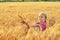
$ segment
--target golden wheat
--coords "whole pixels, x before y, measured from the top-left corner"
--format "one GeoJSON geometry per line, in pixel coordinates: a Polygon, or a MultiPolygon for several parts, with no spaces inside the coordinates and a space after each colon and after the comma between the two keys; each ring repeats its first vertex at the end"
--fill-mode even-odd
{"type": "Polygon", "coordinates": [[[59,2],[37,2],[35,3],[35,2],[22,2],[20,3],[20,2],[12,2],[10,3],[10,2],[3,2],[3,3],[0,3],[0,40],[60,40],[60,3],[59,2]],[[42,31],[37,32],[34,27],[31,27],[32,24],[34,24],[38,20],[38,16],[40,12],[45,12],[46,13],[48,18],[47,18],[47,24],[48,24],[48,27],[47,27],[46,31],[43,32],[42,31]],[[53,26],[49,26],[49,21],[50,19],[54,19],[54,21],[56,21],[55,24],[53,26]],[[30,27],[30,29],[28,30],[28,29],[26,29],[27,28],[27,25],[26,24],[23,24],[21,23],[23,20],[28,23],[30,27]],[[22,18],[18,17],[21,16],[22,18]],[[28,31],[28,32],[27,31],[28,31]],[[26,33],[27,32],[27,33],[26,33]]]}

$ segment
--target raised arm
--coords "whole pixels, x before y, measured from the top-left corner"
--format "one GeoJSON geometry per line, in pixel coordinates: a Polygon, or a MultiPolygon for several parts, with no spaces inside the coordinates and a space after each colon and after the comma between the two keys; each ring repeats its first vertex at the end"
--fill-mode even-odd
{"type": "Polygon", "coordinates": [[[34,25],[30,25],[33,27],[39,27],[39,24],[32,24],[34,25]]]}

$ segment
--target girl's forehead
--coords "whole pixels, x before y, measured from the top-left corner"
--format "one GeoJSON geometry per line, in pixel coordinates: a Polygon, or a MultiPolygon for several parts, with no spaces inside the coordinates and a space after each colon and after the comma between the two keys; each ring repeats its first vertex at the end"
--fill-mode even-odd
{"type": "Polygon", "coordinates": [[[38,15],[40,16],[38,17],[46,17],[47,15],[43,13],[38,15]]]}
{"type": "Polygon", "coordinates": [[[38,17],[43,17],[45,15],[41,15],[38,17]]]}

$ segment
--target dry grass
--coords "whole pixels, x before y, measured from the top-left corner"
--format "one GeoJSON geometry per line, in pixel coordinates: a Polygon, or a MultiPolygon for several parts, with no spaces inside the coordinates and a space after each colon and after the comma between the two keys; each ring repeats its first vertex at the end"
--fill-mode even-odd
{"type": "Polygon", "coordinates": [[[21,1],[21,3],[17,2],[12,3],[11,1],[11,3],[7,2],[5,3],[0,3],[0,40],[60,40],[60,3],[58,2],[53,2],[55,3],[51,2],[47,3],[49,2],[44,3],[46,2],[39,2],[41,3],[35,2],[37,3],[31,2],[33,3],[29,2],[30,3],[26,2],[22,3],[21,1]],[[36,28],[32,28],[31,25],[32,24],[36,22],[38,18],[38,14],[41,12],[45,12],[47,15],[48,19],[47,20],[47,25],[49,23],[49,19],[51,19],[51,18],[55,20],[57,22],[53,25],[55,26],[49,26],[51,27],[48,26],[47,30],[43,32],[42,31],[38,32],[34,29],[36,28]],[[27,34],[26,35],[27,28],[26,30],[27,26],[28,25],[22,24],[21,24],[22,19],[26,21],[29,25],[30,23],[30,29],[29,29],[27,34]],[[21,19],[19,16],[22,16],[24,18],[21,19]]]}

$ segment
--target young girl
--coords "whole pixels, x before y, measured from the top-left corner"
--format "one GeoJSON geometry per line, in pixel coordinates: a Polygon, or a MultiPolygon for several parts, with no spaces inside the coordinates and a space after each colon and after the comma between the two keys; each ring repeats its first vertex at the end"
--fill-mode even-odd
{"type": "Polygon", "coordinates": [[[43,32],[45,29],[46,31],[46,23],[47,25],[46,21],[47,17],[45,13],[41,13],[39,16],[39,21],[35,23],[37,24],[33,25],[35,27],[41,27],[43,32]]]}

